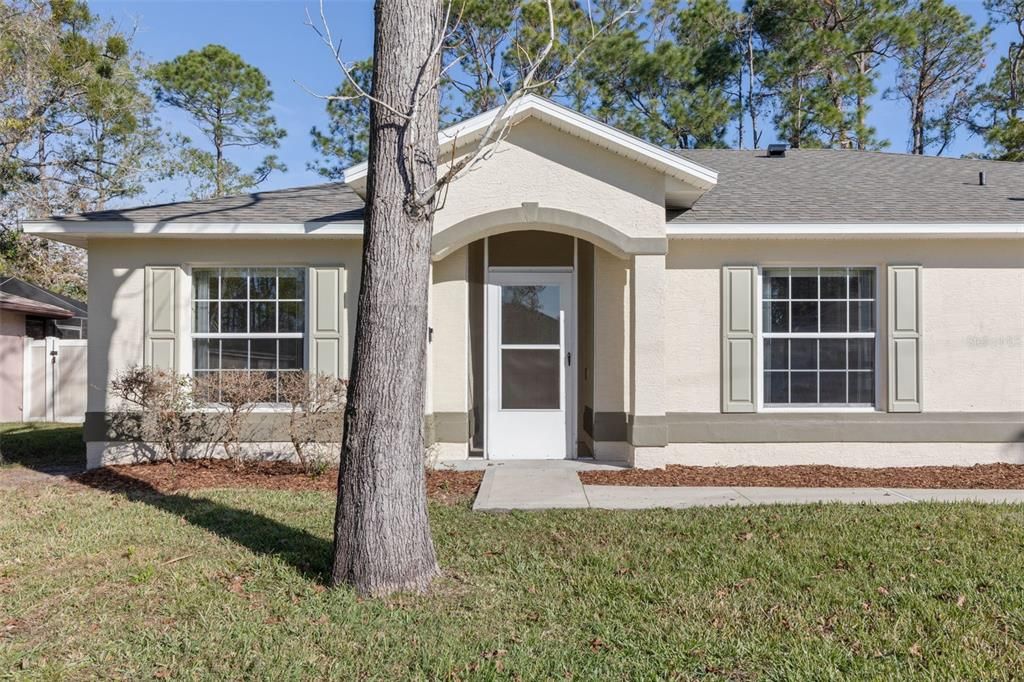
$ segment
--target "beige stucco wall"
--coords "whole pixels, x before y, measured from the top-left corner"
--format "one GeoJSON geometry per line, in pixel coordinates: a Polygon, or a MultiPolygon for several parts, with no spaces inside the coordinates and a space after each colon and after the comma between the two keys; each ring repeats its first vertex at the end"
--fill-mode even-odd
{"type": "Polygon", "coordinates": [[[433,281],[430,296],[430,325],[433,330],[433,339],[429,348],[429,379],[427,412],[453,412],[464,413],[469,410],[469,315],[468,248],[463,248],[433,264],[433,281]]]}
{"type": "Polygon", "coordinates": [[[566,134],[547,124],[529,118],[514,127],[493,156],[451,185],[435,221],[435,235],[467,219],[499,210],[520,207],[525,202],[534,202],[545,208],[556,208],[595,218],[631,236],[664,236],[664,178],[659,173],[592,144],[566,134]]]}
{"type": "MultiPolygon", "coordinates": [[[[148,265],[297,265],[341,265],[347,267],[346,300],[348,330],[354,329],[356,300],[361,264],[360,241],[348,239],[211,239],[148,238],[144,239],[92,239],[89,244],[89,300],[90,314],[87,411],[100,412],[108,409],[107,383],[118,371],[143,362],[144,268],[148,265]]],[[[183,295],[180,319],[190,323],[189,296],[183,295]]]]}
{"type": "MultiPolygon", "coordinates": [[[[720,269],[724,264],[753,263],[764,265],[873,265],[883,269],[888,262],[923,264],[923,359],[924,409],[931,412],[979,412],[1024,411],[1024,250],[1017,241],[973,240],[730,240],[671,240],[665,279],[664,411],[716,413],[720,410],[720,269]]],[[[148,264],[235,265],[346,265],[348,328],[353,330],[359,268],[359,242],[354,240],[95,239],[90,245],[90,298],[89,411],[107,410],[107,380],[121,369],[142,362],[144,266],[148,264]]],[[[631,356],[631,262],[596,248],[594,263],[594,411],[606,413],[631,413],[630,363],[645,361],[631,356]]],[[[468,319],[467,248],[434,263],[430,323],[435,332],[431,347],[427,412],[468,412],[468,319]]],[[[880,334],[884,340],[886,282],[879,277],[880,334]]],[[[879,371],[885,377],[886,361],[883,343],[879,371]]],[[[878,404],[885,405],[884,381],[878,404]]]]}
{"type": "MultiPolygon", "coordinates": [[[[107,382],[120,370],[143,362],[143,295],[145,266],[158,264],[217,265],[344,265],[347,273],[346,300],[348,334],[354,330],[361,254],[359,240],[271,240],[167,239],[125,239],[93,240],[89,246],[90,305],[89,382],[88,411],[100,412],[112,406],[106,393],[107,382]]],[[[435,332],[429,351],[430,362],[427,412],[467,412],[468,286],[466,280],[466,248],[434,264],[430,323],[435,332]]],[[[183,308],[180,313],[183,321],[189,319],[190,313],[183,308]]],[[[187,295],[182,297],[183,307],[189,302],[187,295]]],[[[346,343],[351,354],[350,337],[346,343]]]]}
{"type": "Polygon", "coordinates": [[[630,412],[630,364],[630,262],[615,256],[602,249],[596,249],[594,268],[594,412],[630,412]]]}
{"type": "Polygon", "coordinates": [[[22,421],[24,352],[25,334],[25,315],[14,311],[0,309],[0,422],[22,421]]]}
{"type": "MultiPolygon", "coordinates": [[[[671,240],[667,264],[666,337],[667,412],[718,412],[720,408],[720,268],[725,264],[879,266],[879,334],[884,341],[886,313],[886,264],[922,264],[923,384],[924,411],[1024,411],[1024,245],[1018,240],[750,240],[726,239],[718,240],[671,240]]],[[[884,378],[887,368],[883,342],[879,371],[884,378]]],[[[886,406],[885,381],[878,404],[886,406]]]]}

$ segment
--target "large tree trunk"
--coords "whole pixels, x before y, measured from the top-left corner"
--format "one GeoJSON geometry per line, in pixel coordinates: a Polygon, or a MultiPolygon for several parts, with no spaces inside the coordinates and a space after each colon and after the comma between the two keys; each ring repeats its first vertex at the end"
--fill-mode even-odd
{"type": "Polygon", "coordinates": [[[912,149],[912,154],[921,155],[925,153],[924,131],[925,125],[925,103],[922,95],[918,93],[914,100],[912,119],[912,134],[913,138],[912,149]]]}
{"type": "MultiPolygon", "coordinates": [[[[757,106],[755,100],[756,74],[755,67],[755,53],[753,39],[754,34],[753,29],[748,31],[747,40],[747,51],[748,73],[749,77],[748,84],[748,88],[747,103],[749,111],[752,140],[752,148],[757,149],[759,145],[760,136],[757,125],[757,106]]],[[[742,111],[740,114],[742,118],[742,111]]]]}
{"type": "Polygon", "coordinates": [[[432,184],[436,176],[438,113],[437,77],[441,62],[432,49],[442,29],[443,15],[439,0],[377,0],[375,11],[375,43],[373,65],[373,98],[399,111],[408,111],[419,79],[422,97],[418,115],[410,121],[371,101],[368,186],[361,282],[339,478],[332,584],[348,583],[364,595],[381,595],[404,590],[424,591],[438,572],[426,507],[423,431],[428,292],[433,211],[415,210],[413,179],[422,187],[432,184]]]}

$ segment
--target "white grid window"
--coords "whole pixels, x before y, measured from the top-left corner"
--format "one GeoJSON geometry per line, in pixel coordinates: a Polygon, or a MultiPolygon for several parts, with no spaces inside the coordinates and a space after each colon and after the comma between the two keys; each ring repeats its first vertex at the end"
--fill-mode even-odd
{"type": "Polygon", "coordinates": [[[198,378],[228,370],[262,371],[277,380],[283,372],[301,371],[304,367],[305,301],[305,270],[301,268],[248,267],[244,268],[196,268],[192,272],[193,292],[193,375],[198,378]]]}
{"type": "Polygon", "coordinates": [[[871,406],[875,405],[876,309],[876,272],[874,268],[845,267],[811,268],[764,268],[762,272],[762,332],[763,404],[768,407],[797,406],[871,406]]]}

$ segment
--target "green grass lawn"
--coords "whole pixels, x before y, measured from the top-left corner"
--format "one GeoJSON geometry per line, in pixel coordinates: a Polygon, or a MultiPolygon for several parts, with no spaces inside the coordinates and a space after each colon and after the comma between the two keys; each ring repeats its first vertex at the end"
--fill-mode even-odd
{"type": "Polygon", "coordinates": [[[846,676],[862,678],[1005,678],[1024,668],[1024,507],[970,505],[820,506],[633,512],[472,513],[467,507],[431,505],[433,529],[445,574],[431,595],[362,601],[346,590],[325,590],[333,501],[328,494],[239,490],[173,495],[126,496],[67,486],[0,493],[0,677],[217,678],[563,678],[825,679],[846,676]]]}
{"type": "Polygon", "coordinates": [[[0,423],[0,466],[19,465],[30,467],[61,467],[85,465],[85,446],[82,440],[82,426],[56,423],[28,422],[16,422],[12,423],[0,423]]]}

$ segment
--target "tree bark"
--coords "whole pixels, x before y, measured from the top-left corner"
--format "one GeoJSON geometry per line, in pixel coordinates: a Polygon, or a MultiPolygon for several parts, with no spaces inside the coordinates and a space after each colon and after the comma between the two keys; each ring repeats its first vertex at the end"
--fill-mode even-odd
{"type": "Polygon", "coordinates": [[[350,584],[361,594],[378,596],[398,591],[425,591],[439,572],[427,517],[423,431],[428,293],[433,212],[416,208],[416,184],[429,187],[436,179],[439,57],[433,48],[443,29],[443,12],[439,0],[377,0],[375,8],[375,41],[373,65],[373,98],[389,106],[380,106],[371,100],[368,182],[361,282],[340,468],[331,584],[350,584]],[[409,121],[389,110],[409,111],[414,102],[418,82],[421,97],[417,115],[409,121]]]}
{"type": "Polygon", "coordinates": [[[215,197],[219,198],[225,195],[223,184],[223,144],[222,125],[219,108],[216,113],[216,123],[214,129],[215,165],[214,171],[215,191],[215,197]]]}
{"type": "MultiPolygon", "coordinates": [[[[749,111],[752,140],[752,148],[755,149],[759,148],[760,135],[757,126],[757,107],[755,101],[756,73],[755,70],[755,54],[753,38],[754,34],[754,28],[749,28],[747,35],[747,52],[748,74],[749,78],[748,83],[748,88],[747,103],[749,111]]],[[[742,118],[742,111],[740,114],[742,118]]]]}

